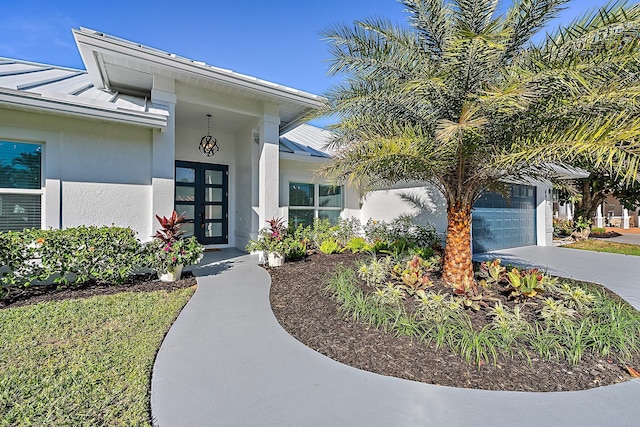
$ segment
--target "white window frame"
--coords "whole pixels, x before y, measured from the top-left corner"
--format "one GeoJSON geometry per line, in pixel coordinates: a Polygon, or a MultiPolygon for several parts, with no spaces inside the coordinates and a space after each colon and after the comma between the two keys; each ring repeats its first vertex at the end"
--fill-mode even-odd
{"type": "Polygon", "coordinates": [[[322,183],[305,182],[304,180],[292,180],[294,179],[288,181],[287,186],[287,201],[288,211],[295,210],[306,210],[314,212],[313,218],[315,219],[319,218],[319,211],[323,211],[328,210],[342,212],[344,209],[344,192],[345,188],[342,184],[336,187],[340,187],[340,207],[324,207],[319,205],[319,188],[321,185],[330,187],[333,185],[322,183]],[[314,195],[313,193],[314,202],[313,206],[296,206],[290,204],[290,194],[291,184],[296,184],[313,185],[314,189],[314,195]]]}
{"type": "MultiPolygon", "coordinates": [[[[36,189],[28,189],[14,188],[0,187],[0,195],[36,195],[40,196],[40,228],[43,228],[44,220],[45,195],[44,176],[44,159],[45,145],[43,142],[23,141],[11,139],[7,139],[0,137],[0,141],[7,143],[26,144],[39,145],[41,149],[40,166],[40,188],[36,189]]],[[[0,210],[2,207],[2,202],[0,199],[0,210]]]]}

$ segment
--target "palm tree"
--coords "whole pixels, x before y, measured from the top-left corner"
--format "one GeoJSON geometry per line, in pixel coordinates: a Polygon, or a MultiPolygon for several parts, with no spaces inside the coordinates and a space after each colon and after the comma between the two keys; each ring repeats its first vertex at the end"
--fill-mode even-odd
{"type": "Polygon", "coordinates": [[[408,25],[395,25],[383,19],[362,20],[350,25],[337,25],[324,32],[332,55],[331,75],[344,75],[343,81],[331,89],[320,115],[336,115],[340,122],[334,126],[336,156],[324,172],[339,181],[352,181],[367,191],[403,182],[435,185],[447,200],[448,228],[442,279],[459,291],[474,292],[470,231],[472,205],[484,191],[504,188],[502,183],[525,175],[538,176],[550,162],[567,163],[586,158],[628,181],[636,179],[640,156],[638,94],[640,6],[614,2],[537,41],[534,36],[549,23],[569,0],[517,0],[502,14],[499,0],[401,0],[408,14],[408,25]]]}

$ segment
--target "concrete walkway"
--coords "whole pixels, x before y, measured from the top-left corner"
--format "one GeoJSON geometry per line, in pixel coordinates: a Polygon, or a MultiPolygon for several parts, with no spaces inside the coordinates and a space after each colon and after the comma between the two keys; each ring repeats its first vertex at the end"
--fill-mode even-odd
{"type": "MultiPolygon", "coordinates": [[[[198,276],[198,289],[168,333],[157,356],[152,379],[151,407],[154,424],[162,427],[193,426],[471,426],[482,425],[505,426],[640,426],[640,380],[578,392],[543,393],[483,391],[436,386],[374,374],[338,363],[308,348],[290,336],[281,328],[270,309],[269,298],[270,277],[257,264],[257,258],[242,253],[225,251],[207,254],[202,264],[195,272],[198,276]]],[[[534,263],[554,271],[557,267],[577,278],[591,262],[584,259],[585,252],[558,248],[537,248],[533,247],[502,253],[503,258],[511,257],[510,262],[530,257],[534,263]]],[[[616,284],[622,271],[639,263],[624,256],[621,260],[604,257],[596,264],[616,263],[616,269],[605,274],[608,268],[599,269],[590,279],[608,279],[607,284],[616,284]]],[[[638,301],[640,289],[631,283],[621,288],[638,301]]]]}

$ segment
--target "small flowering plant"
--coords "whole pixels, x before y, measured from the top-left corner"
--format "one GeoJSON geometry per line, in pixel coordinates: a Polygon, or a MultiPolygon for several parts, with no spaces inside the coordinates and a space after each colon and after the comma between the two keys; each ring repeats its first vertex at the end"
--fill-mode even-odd
{"type": "Polygon", "coordinates": [[[287,230],[283,218],[274,218],[267,221],[268,226],[260,230],[257,240],[251,240],[245,249],[249,252],[260,251],[270,253],[275,253],[281,256],[285,256],[286,246],[286,238],[287,230]]]}
{"type": "Polygon", "coordinates": [[[184,239],[181,227],[184,222],[185,218],[174,210],[169,218],[156,215],[161,227],[156,233],[153,240],[147,245],[148,253],[148,260],[150,267],[162,272],[173,272],[179,266],[185,266],[195,264],[202,258],[203,248],[194,236],[184,239]]]}

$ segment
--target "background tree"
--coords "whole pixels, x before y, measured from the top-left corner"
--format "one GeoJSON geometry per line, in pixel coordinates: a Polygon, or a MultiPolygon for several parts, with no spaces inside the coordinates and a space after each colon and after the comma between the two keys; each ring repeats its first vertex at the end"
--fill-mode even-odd
{"type": "Polygon", "coordinates": [[[343,81],[329,91],[326,104],[320,115],[337,115],[334,161],[324,171],[335,179],[356,182],[365,192],[402,182],[436,185],[447,200],[447,236],[442,279],[455,288],[474,292],[470,233],[472,205],[485,189],[494,189],[504,180],[541,174],[549,163],[574,162],[585,158],[625,181],[634,180],[638,172],[640,122],[638,112],[638,52],[640,7],[616,1],[535,43],[531,38],[548,24],[569,0],[517,0],[502,14],[498,0],[402,0],[408,14],[408,25],[395,25],[383,19],[365,19],[350,25],[338,25],[324,32],[333,57],[330,74],[343,76],[343,81]]]}
{"type": "Polygon", "coordinates": [[[598,206],[605,202],[608,196],[612,196],[616,198],[625,209],[634,210],[640,207],[640,184],[637,180],[629,183],[611,174],[606,170],[597,170],[591,172],[587,178],[578,179],[567,182],[558,183],[556,190],[558,194],[558,199],[560,203],[572,203],[575,207],[575,217],[581,216],[585,218],[591,219],[596,216],[598,206]]]}

